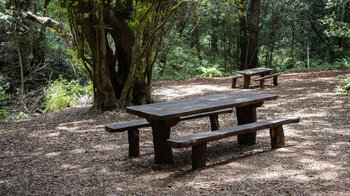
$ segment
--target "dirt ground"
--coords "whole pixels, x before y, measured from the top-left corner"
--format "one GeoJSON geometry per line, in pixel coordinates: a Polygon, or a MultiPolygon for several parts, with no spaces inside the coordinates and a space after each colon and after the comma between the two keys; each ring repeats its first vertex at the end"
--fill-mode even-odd
{"type": "MultiPolygon", "coordinates": [[[[140,132],[141,157],[128,159],[127,133],[109,133],[104,130],[104,125],[112,123],[139,119],[121,110],[95,114],[87,113],[89,107],[74,107],[13,122],[0,124],[0,195],[178,195],[350,195],[350,99],[348,95],[337,94],[334,90],[339,83],[338,75],[350,73],[350,69],[341,70],[310,72],[298,72],[283,74],[279,77],[279,86],[267,86],[264,90],[254,87],[246,90],[280,95],[278,99],[266,102],[258,110],[258,120],[287,116],[301,116],[301,123],[284,126],[285,132],[286,147],[271,151],[268,130],[258,132],[256,145],[250,146],[241,146],[237,144],[237,138],[233,137],[209,143],[206,168],[191,171],[191,148],[173,149],[174,164],[158,165],[154,163],[152,136],[150,128],[143,128],[140,132]]],[[[217,93],[244,90],[240,88],[230,89],[231,81],[227,78],[191,78],[193,79],[160,81],[154,82],[153,95],[156,101],[164,101],[217,93]]],[[[198,132],[210,131],[210,123],[207,117],[181,122],[172,129],[171,138],[198,132]]],[[[235,113],[219,115],[219,121],[222,128],[237,125],[235,113]]],[[[237,84],[243,84],[240,79],[237,84]]]]}

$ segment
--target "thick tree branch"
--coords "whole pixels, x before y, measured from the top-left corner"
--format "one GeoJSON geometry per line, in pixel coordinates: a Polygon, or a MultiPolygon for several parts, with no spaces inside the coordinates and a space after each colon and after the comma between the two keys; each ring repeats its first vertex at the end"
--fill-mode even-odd
{"type": "Polygon", "coordinates": [[[72,35],[67,32],[67,31],[63,26],[63,25],[56,21],[48,17],[44,17],[38,16],[28,12],[22,12],[22,16],[27,19],[42,26],[51,28],[55,30],[63,39],[72,50],[75,50],[75,46],[72,41],[73,39],[72,35]]]}

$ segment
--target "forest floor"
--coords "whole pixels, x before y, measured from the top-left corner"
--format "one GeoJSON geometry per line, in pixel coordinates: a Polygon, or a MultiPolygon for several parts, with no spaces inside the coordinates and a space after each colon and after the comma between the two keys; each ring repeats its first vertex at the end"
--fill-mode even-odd
{"type": "MultiPolygon", "coordinates": [[[[258,110],[258,120],[287,116],[301,116],[301,123],[284,126],[285,132],[286,147],[271,151],[268,130],[258,132],[256,145],[250,146],[241,146],[237,144],[237,138],[233,137],[208,143],[207,166],[196,171],[191,171],[191,148],[173,149],[174,164],[158,165],[154,163],[152,136],[151,128],[143,128],[140,132],[141,157],[129,159],[127,133],[109,133],[104,130],[104,125],[112,123],[139,119],[122,110],[118,110],[95,114],[88,113],[89,107],[73,107],[55,112],[43,114],[27,119],[0,124],[0,195],[179,195],[350,195],[350,96],[335,93],[335,89],[340,80],[336,76],[346,73],[350,73],[350,69],[311,72],[297,72],[282,74],[279,78],[279,86],[267,86],[264,90],[254,87],[246,90],[280,95],[278,99],[266,102],[258,110]]],[[[156,101],[165,101],[208,94],[244,90],[240,88],[230,89],[231,81],[227,78],[196,78],[180,80],[162,80],[154,83],[153,96],[156,101]]],[[[198,132],[210,131],[210,123],[207,117],[181,122],[172,129],[171,137],[198,132]]],[[[235,113],[219,115],[220,127],[228,127],[236,125],[235,113]]],[[[240,79],[237,84],[243,84],[240,79]]]]}

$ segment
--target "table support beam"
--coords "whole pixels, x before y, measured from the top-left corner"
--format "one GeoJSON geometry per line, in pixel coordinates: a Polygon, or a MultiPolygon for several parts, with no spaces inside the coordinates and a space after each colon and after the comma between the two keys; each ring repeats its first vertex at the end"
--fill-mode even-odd
{"type": "Polygon", "coordinates": [[[243,88],[249,88],[251,76],[249,75],[244,75],[244,81],[243,88]]]}
{"type": "MultiPolygon", "coordinates": [[[[256,110],[258,106],[259,107],[262,106],[263,102],[261,103],[252,105],[241,107],[237,107],[236,109],[237,119],[238,125],[240,125],[255,122],[257,121],[257,114],[256,110]]],[[[238,135],[238,144],[243,145],[252,145],[256,143],[256,132],[252,133],[246,134],[241,135],[238,135]]]]}
{"type": "Polygon", "coordinates": [[[154,146],[155,162],[156,164],[173,163],[173,159],[171,146],[170,145],[167,141],[170,137],[170,133],[171,127],[176,125],[180,120],[178,119],[170,119],[167,121],[156,121],[148,120],[151,124],[152,128],[153,142],[154,146]]]}

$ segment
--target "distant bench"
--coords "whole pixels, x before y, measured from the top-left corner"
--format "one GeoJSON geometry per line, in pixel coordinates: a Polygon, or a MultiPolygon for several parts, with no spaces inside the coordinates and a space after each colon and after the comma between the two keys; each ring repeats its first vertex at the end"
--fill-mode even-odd
{"type": "Polygon", "coordinates": [[[242,78],[244,76],[242,75],[234,75],[236,76],[231,76],[228,78],[232,79],[232,84],[231,88],[235,88],[236,87],[236,83],[238,78],[242,78]]]}
{"type": "MultiPolygon", "coordinates": [[[[128,131],[129,153],[129,157],[138,157],[140,153],[139,146],[139,128],[148,127],[152,126],[151,125],[147,120],[136,120],[138,121],[133,121],[118,123],[111,124],[105,126],[105,130],[109,132],[121,132],[128,131]]],[[[234,109],[230,108],[226,108],[228,109],[223,109],[215,111],[210,112],[206,112],[197,114],[180,117],[180,121],[188,120],[193,119],[209,116],[211,125],[211,129],[212,131],[217,130],[219,129],[219,125],[218,116],[220,114],[228,113],[232,113],[234,109]]]]}
{"type": "Polygon", "coordinates": [[[271,148],[280,148],[285,146],[284,132],[282,125],[293,123],[296,123],[300,121],[300,117],[285,117],[271,120],[267,120],[246,124],[240,125],[230,128],[209,132],[196,134],[168,140],[172,147],[177,148],[181,148],[188,147],[192,146],[192,169],[196,169],[201,167],[205,167],[206,163],[206,158],[207,142],[213,141],[232,136],[245,134],[249,133],[253,133],[259,130],[266,129],[270,128],[271,148]]]}
{"type": "Polygon", "coordinates": [[[260,88],[263,89],[264,87],[264,85],[265,79],[272,78],[273,78],[273,82],[274,86],[277,86],[278,85],[278,81],[277,77],[281,74],[280,73],[276,73],[276,74],[269,75],[262,77],[254,79],[256,81],[260,81],[260,88]]]}

